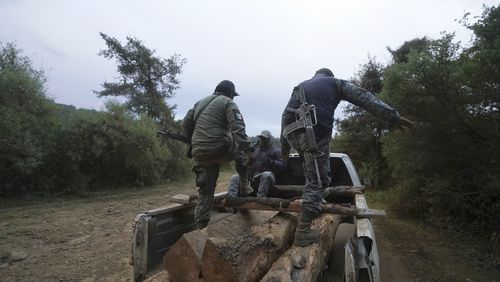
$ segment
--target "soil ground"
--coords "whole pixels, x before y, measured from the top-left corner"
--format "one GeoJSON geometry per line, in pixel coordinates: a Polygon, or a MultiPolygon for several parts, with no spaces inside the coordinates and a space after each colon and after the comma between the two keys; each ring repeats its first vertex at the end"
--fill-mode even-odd
{"type": "MultiPolygon", "coordinates": [[[[133,221],[134,217],[145,210],[165,205],[169,197],[177,193],[195,193],[192,177],[154,187],[116,190],[89,194],[86,198],[68,197],[48,200],[44,199],[12,200],[0,199],[0,281],[131,281],[131,267],[129,263],[133,221]]],[[[500,281],[500,270],[487,261],[488,257],[483,252],[466,247],[439,230],[389,214],[387,219],[374,221],[381,262],[382,281],[496,281],[500,281]]],[[[221,173],[217,191],[223,191],[227,185],[227,181],[231,173],[228,171],[221,173]]],[[[383,202],[376,202],[377,207],[383,207],[383,202]]]]}
{"type": "Polygon", "coordinates": [[[476,281],[500,281],[500,265],[488,245],[480,239],[438,228],[413,219],[404,218],[397,215],[387,209],[384,193],[369,193],[367,195],[367,201],[371,208],[386,209],[387,218],[374,220],[374,227],[379,250],[381,270],[381,281],[465,281],[469,282],[476,281]]]}

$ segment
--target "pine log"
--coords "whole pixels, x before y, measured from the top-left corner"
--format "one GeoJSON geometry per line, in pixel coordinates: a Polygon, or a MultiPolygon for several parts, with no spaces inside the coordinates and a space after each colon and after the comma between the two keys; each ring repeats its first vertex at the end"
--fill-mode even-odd
{"type": "Polygon", "coordinates": [[[176,194],[170,198],[170,202],[182,204],[188,204],[192,202],[198,198],[198,195],[192,195],[180,194],[176,194]]]}
{"type": "MultiPolygon", "coordinates": [[[[301,202],[291,200],[276,198],[239,197],[228,198],[222,199],[214,205],[246,210],[271,210],[285,212],[300,212],[301,208],[301,202]]],[[[375,217],[385,217],[385,212],[382,210],[363,208],[358,208],[354,205],[345,205],[330,203],[326,204],[321,204],[321,212],[326,213],[352,216],[375,217]]]]}
{"type": "Polygon", "coordinates": [[[231,215],[219,221],[209,225],[205,228],[201,230],[196,230],[184,234],[169,250],[166,254],[164,260],[165,268],[174,281],[187,282],[196,281],[201,278],[201,263],[203,251],[205,247],[205,243],[208,237],[227,238],[237,237],[255,225],[259,225],[264,223],[270,219],[278,213],[273,211],[248,211],[248,212],[231,215]]]}
{"type": "MultiPolygon", "coordinates": [[[[324,198],[328,200],[329,199],[341,198],[346,197],[351,197],[357,194],[364,193],[366,189],[366,186],[332,186],[326,188],[324,192],[324,198]]],[[[271,190],[273,197],[286,198],[301,197],[303,193],[304,185],[273,185],[271,190]]]]}
{"type": "Polygon", "coordinates": [[[291,245],[293,241],[296,222],[296,217],[289,214],[279,213],[266,223],[253,227],[238,237],[224,239],[218,238],[211,238],[207,240],[202,260],[202,270],[204,282],[236,281],[256,281],[264,276],[274,261],[291,245]]]}
{"type": "Polygon", "coordinates": [[[329,199],[333,200],[337,198],[349,197],[353,197],[357,194],[361,194],[365,192],[366,188],[366,186],[332,186],[334,187],[329,187],[325,189],[323,193],[323,197],[328,201],[329,199]]]}
{"type": "Polygon", "coordinates": [[[306,247],[292,246],[274,262],[271,268],[261,281],[272,282],[282,281],[297,282],[317,281],[326,266],[329,256],[333,246],[333,241],[336,230],[341,221],[341,216],[329,214],[323,214],[313,221],[313,228],[321,231],[321,238],[319,242],[306,247]]]}
{"type": "Polygon", "coordinates": [[[184,234],[168,251],[164,259],[165,267],[168,273],[173,280],[183,282],[196,281],[200,278],[200,274],[202,253],[205,246],[207,236],[199,230],[195,230],[184,234]]]}

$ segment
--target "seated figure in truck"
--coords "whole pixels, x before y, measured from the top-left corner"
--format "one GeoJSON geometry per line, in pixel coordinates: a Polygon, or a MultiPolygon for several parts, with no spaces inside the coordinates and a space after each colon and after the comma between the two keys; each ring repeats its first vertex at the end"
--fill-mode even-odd
{"type": "MultiPolygon", "coordinates": [[[[273,146],[271,133],[267,130],[263,130],[258,137],[259,138],[257,147],[254,153],[254,159],[248,175],[251,187],[256,191],[256,197],[266,197],[270,188],[276,181],[277,174],[278,174],[286,170],[286,162],[281,157],[281,150],[273,146]]],[[[227,196],[232,197],[236,197],[239,195],[240,181],[239,175],[236,174],[231,177],[227,196]]]]}

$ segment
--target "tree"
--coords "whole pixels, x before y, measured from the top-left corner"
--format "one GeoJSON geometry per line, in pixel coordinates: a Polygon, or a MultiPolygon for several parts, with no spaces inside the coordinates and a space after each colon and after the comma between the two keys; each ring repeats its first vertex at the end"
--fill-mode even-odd
{"type": "Polygon", "coordinates": [[[408,61],[408,55],[409,55],[411,51],[418,52],[420,52],[426,50],[431,40],[426,37],[421,37],[423,38],[417,38],[407,41],[404,42],[398,49],[394,50],[390,49],[392,48],[387,47],[387,50],[391,53],[394,63],[407,63],[408,61]]]}
{"type": "Polygon", "coordinates": [[[472,25],[476,38],[470,48],[464,50],[460,43],[455,43],[453,34],[443,34],[442,38],[429,41],[428,47],[419,51],[413,50],[409,52],[405,63],[395,63],[386,69],[383,94],[387,98],[389,103],[404,111],[406,116],[417,122],[418,127],[410,132],[393,134],[384,137],[384,154],[392,170],[392,176],[397,185],[398,205],[401,211],[409,211],[444,227],[457,227],[475,231],[481,230],[482,235],[497,231],[500,223],[497,215],[500,211],[500,191],[496,188],[500,183],[500,150],[498,146],[500,140],[498,98],[499,78],[489,73],[498,71],[498,51],[500,34],[499,29],[500,14],[498,8],[488,8],[478,23],[472,25]]]}
{"type": "MultiPolygon", "coordinates": [[[[341,151],[349,154],[351,158],[358,168],[361,175],[372,180],[375,187],[382,188],[387,186],[390,174],[385,159],[382,155],[382,148],[381,137],[387,133],[387,124],[382,120],[370,114],[361,108],[354,105],[349,105],[344,109],[345,119],[335,121],[339,132],[335,137],[332,145],[334,151],[341,151]]],[[[369,91],[376,95],[382,91],[383,72],[384,68],[380,63],[376,62],[375,58],[368,57],[368,61],[361,68],[356,77],[351,80],[352,83],[369,91]]]]}
{"type": "Polygon", "coordinates": [[[122,96],[127,98],[126,104],[128,109],[137,114],[146,114],[159,123],[164,125],[173,123],[173,107],[168,105],[166,100],[174,95],[175,90],[179,88],[179,81],[177,76],[181,71],[186,60],[176,53],[169,58],[165,59],[154,56],[155,51],[144,46],[143,42],[135,38],[127,37],[127,42],[124,46],[115,38],[109,36],[103,33],[99,33],[106,43],[108,49],[99,51],[99,55],[109,59],[115,59],[118,64],[118,71],[121,76],[119,82],[104,82],[102,85],[104,89],[100,91],[94,91],[99,97],[110,96],[122,96]]]}
{"type": "Polygon", "coordinates": [[[54,107],[52,101],[45,96],[45,84],[46,80],[43,71],[33,68],[31,59],[24,56],[14,43],[8,43],[4,45],[0,42],[0,166],[0,195],[20,194],[36,186],[42,176],[40,171],[46,161],[46,157],[49,152],[48,148],[51,141],[51,130],[54,123],[54,107]]]}

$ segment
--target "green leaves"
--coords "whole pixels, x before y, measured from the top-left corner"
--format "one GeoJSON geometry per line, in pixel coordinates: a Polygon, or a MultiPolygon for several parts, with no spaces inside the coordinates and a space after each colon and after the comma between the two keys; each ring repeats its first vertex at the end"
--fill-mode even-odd
{"type": "MultiPolygon", "coordinates": [[[[131,111],[128,106],[111,101],[107,102],[105,111],[83,110],[71,106],[56,104],[45,96],[45,78],[42,71],[33,69],[31,61],[13,44],[0,44],[0,196],[16,196],[28,194],[51,195],[66,193],[80,193],[90,189],[95,189],[125,186],[140,186],[154,184],[166,179],[172,179],[187,172],[189,165],[184,156],[185,149],[180,145],[161,140],[156,137],[157,121],[145,114],[139,114],[131,111]]],[[[110,93],[130,93],[138,90],[131,84],[117,84],[110,83],[107,88],[110,93]]]]}
{"type": "MultiPolygon", "coordinates": [[[[475,23],[464,24],[476,34],[471,46],[466,47],[454,41],[454,34],[443,33],[440,39],[418,38],[405,42],[396,50],[389,49],[394,61],[379,72],[382,87],[380,97],[417,125],[415,129],[402,132],[387,132],[382,125],[373,122],[362,112],[353,107],[347,108],[348,118],[339,122],[339,133],[335,141],[340,148],[352,154],[353,159],[360,168],[360,173],[375,179],[383,179],[383,172],[392,183],[391,188],[397,196],[393,207],[399,208],[398,212],[408,212],[439,224],[445,223],[447,227],[457,227],[491,232],[498,231],[500,190],[491,188],[499,183],[500,172],[500,58],[500,6],[486,8],[481,18],[475,23]]],[[[378,77],[373,70],[374,63],[369,61],[362,69],[355,81],[365,86],[370,80],[365,77],[378,77]]]]}
{"type": "Polygon", "coordinates": [[[177,77],[180,73],[186,61],[177,54],[173,55],[167,59],[154,56],[155,51],[148,48],[139,40],[132,37],[127,37],[127,42],[124,46],[116,39],[103,33],[99,33],[107,45],[108,49],[99,51],[99,55],[109,59],[115,59],[118,64],[117,68],[120,75],[119,82],[103,82],[103,90],[94,92],[100,97],[111,96],[124,96],[127,100],[127,108],[138,115],[145,114],[162,124],[171,124],[173,120],[173,107],[168,105],[166,100],[174,95],[175,91],[179,86],[179,81],[177,77]]]}
{"type": "Polygon", "coordinates": [[[0,133],[0,173],[1,177],[0,184],[0,194],[21,192],[25,189],[31,189],[34,184],[31,180],[39,175],[40,168],[45,164],[46,157],[49,153],[47,146],[51,141],[50,126],[55,123],[54,104],[45,97],[45,79],[43,72],[32,68],[30,59],[22,55],[22,51],[18,49],[14,43],[8,43],[4,45],[0,42],[0,133]]]}

